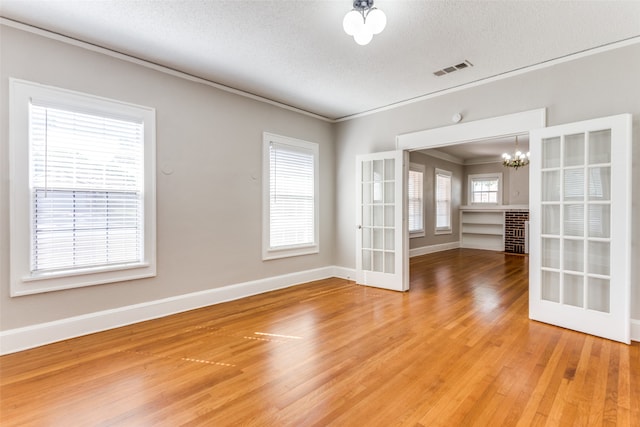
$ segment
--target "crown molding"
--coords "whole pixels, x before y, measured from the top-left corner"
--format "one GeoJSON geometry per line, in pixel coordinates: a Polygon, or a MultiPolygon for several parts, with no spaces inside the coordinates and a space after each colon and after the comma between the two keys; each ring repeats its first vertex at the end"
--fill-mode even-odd
{"type": "Polygon", "coordinates": [[[429,93],[424,95],[355,114],[346,116],[333,120],[333,122],[341,122],[359,118],[409,105],[467,89],[535,71],[589,56],[629,46],[640,43],[640,36],[635,36],[630,38],[577,52],[545,61],[532,65],[519,68],[449,88],[429,93]]]}
{"type": "Polygon", "coordinates": [[[334,120],[302,109],[228,86],[161,65],[110,49],[46,30],[15,21],[4,17],[0,17],[0,24],[51,39],[99,53],[135,64],[176,77],[202,84],[227,92],[284,109],[331,123],[335,122],[334,120]]]}
{"type": "Polygon", "coordinates": [[[15,28],[113,57],[133,63],[174,76],[213,87],[217,89],[278,107],[330,123],[337,123],[347,121],[398,108],[452,93],[519,75],[600,53],[640,43],[640,36],[637,36],[541,62],[449,88],[429,93],[406,100],[354,114],[333,119],[280,102],[195,76],[187,73],[151,62],[129,55],[80,40],[22,23],[0,16],[0,24],[15,28]]]}

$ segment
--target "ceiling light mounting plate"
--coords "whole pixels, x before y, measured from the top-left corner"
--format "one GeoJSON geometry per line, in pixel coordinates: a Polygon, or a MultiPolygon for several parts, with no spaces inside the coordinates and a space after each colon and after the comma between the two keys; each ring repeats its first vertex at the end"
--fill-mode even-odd
{"type": "Polygon", "coordinates": [[[353,8],[357,10],[362,11],[369,9],[373,7],[374,0],[354,0],[353,3],[353,8]]]}

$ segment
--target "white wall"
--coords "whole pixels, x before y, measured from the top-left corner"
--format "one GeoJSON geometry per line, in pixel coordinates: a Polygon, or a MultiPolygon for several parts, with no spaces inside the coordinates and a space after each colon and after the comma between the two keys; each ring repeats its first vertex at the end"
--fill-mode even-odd
{"type": "Polygon", "coordinates": [[[330,266],[334,260],[334,131],[331,123],[170,75],[133,63],[10,27],[0,26],[0,330],[7,330],[170,297],[288,273],[330,266]],[[9,76],[157,108],[157,227],[158,275],[154,278],[12,298],[9,297],[9,229],[8,82],[9,76]],[[262,135],[264,131],[320,143],[320,254],[262,262],[261,257],[261,205],[262,135]],[[173,174],[162,174],[162,167],[173,169],[173,174]]]}
{"type": "Polygon", "coordinates": [[[338,182],[345,183],[337,188],[336,245],[337,265],[353,268],[355,264],[354,209],[354,174],[355,155],[395,149],[395,135],[451,125],[450,118],[454,112],[461,112],[466,122],[546,107],[548,126],[624,113],[633,113],[633,194],[632,255],[633,259],[632,284],[632,317],[640,320],[640,261],[640,210],[640,74],[640,43],[604,52],[493,82],[339,123],[336,136],[336,172],[338,182]]]}

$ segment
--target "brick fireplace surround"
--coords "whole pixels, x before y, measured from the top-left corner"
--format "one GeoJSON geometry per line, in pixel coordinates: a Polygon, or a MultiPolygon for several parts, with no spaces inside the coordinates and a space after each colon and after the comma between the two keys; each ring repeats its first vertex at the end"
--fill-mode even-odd
{"type": "Polygon", "coordinates": [[[505,212],[505,252],[524,254],[525,252],[525,222],[529,220],[529,210],[509,210],[505,212]]]}

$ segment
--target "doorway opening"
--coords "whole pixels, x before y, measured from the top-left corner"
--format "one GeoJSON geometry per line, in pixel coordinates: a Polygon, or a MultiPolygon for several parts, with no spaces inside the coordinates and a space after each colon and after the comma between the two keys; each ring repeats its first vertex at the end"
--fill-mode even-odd
{"type": "MultiPolygon", "coordinates": [[[[517,227],[524,226],[524,212],[528,217],[528,170],[512,171],[501,166],[496,169],[495,160],[496,150],[514,147],[515,135],[522,141],[525,135],[527,145],[529,130],[546,127],[546,108],[400,135],[396,138],[397,149],[412,152],[417,164],[421,152],[436,158],[431,164],[448,165],[457,180],[451,180],[450,194],[461,199],[448,202],[438,200],[437,173],[432,172],[443,169],[432,165],[430,173],[425,173],[425,195],[432,187],[434,195],[432,203],[427,205],[424,211],[424,234],[412,239],[413,248],[404,256],[408,257],[460,247],[505,251],[505,209],[514,212],[512,216],[517,227]],[[446,232],[439,232],[439,220],[439,215],[449,215],[450,227],[446,232]],[[474,164],[464,165],[466,159],[472,157],[480,160],[474,164]],[[490,153],[494,153],[492,166],[485,165],[490,153]],[[492,194],[494,180],[498,191],[492,194]],[[478,188],[478,194],[473,194],[473,187],[478,188]],[[456,210],[451,206],[460,206],[456,210]]],[[[528,242],[518,240],[512,246],[527,252],[528,242]]],[[[526,231],[516,231],[517,236],[526,240],[526,231]]],[[[404,232],[411,236],[410,230],[404,232]]]]}
{"type": "MultiPolygon", "coordinates": [[[[408,187],[408,218],[410,241],[410,257],[457,247],[492,250],[521,254],[528,253],[527,229],[529,217],[529,166],[516,168],[503,166],[502,153],[514,153],[516,145],[514,135],[457,144],[444,147],[411,151],[408,187]]],[[[525,153],[529,150],[528,133],[518,135],[518,149],[525,153]]]]}

